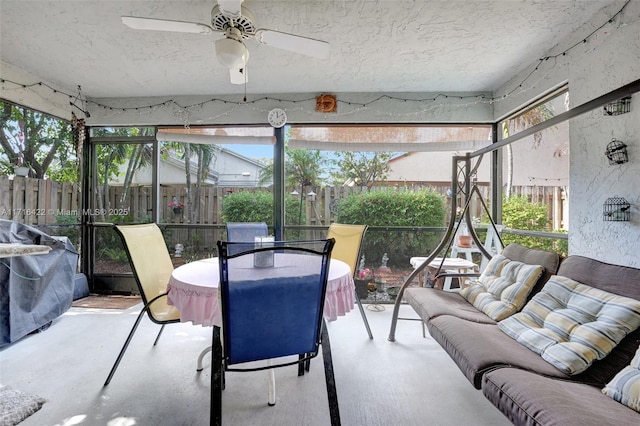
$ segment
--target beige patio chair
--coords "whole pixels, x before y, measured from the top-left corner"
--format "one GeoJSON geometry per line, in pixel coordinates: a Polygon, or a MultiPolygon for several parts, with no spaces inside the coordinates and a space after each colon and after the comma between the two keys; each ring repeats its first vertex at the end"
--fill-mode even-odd
{"type": "MultiPolygon", "coordinates": [[[[343,224],[334,223],[330,225],[326,238],[334,238],[336,242],[332,254],[332,258],[340,260],[348,264],[355,276],[357,263],[360,256],[361,246],[365,233],[368,227],[365,225],[343,224]]],[[[356,301],[358,305],[365,327],[370,339],[374,339],[360,299],[356,292],[356,301]]]]}
{"type": "Polygon", "coordinates": [[[109,384],[144,314],[147,313],[150,320],[162,326],[153,344],[156,345],[163,331],[166,324],[180,322],[180,312],[173,306],[168,305],[166,288],[173,270],[173,264],[160,228],[154,222],[149,224],[127,225],[118,225],[113,227],[120,236],[128,256],[133,274],[144,305],[133,326],[103,386],[109,384]]]}

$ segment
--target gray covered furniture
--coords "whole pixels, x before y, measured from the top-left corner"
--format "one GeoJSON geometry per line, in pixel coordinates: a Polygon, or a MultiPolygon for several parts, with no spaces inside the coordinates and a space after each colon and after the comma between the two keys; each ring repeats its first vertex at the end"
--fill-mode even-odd
{"type": "MultiPolygon", "coordinates": [[[[448,353],[468,380],[516,425],[575,425],[640,424],[640,414],[603,394],[601,390],[619,371],[629,364],[640,344],[640,329],[631,332],[604,358],[598,361],[579,374],[569,375],[553,366],[537,354],[503,332],[495,321],[476,309],[459,294],[428,288],[408,288],[405,292],[405,299],[414,309],[425,323],[431,335],[448,353]]],[[[570,256],[564,259],[553,253],[529,249],[513,244],[503,250],[503,254],[510,259],[545,266],[545,272],[529,295],[529,300],[542,289],[552,275],[566,277],[586,285],[617,295],[640,300],[640,269],[613,265],[580,256],[570,256]]]]}
{"type": "Polygon", "coordinates": [[[0,242],[51,246],[51,251],[47,254],[32,256],[19,256],[0,259],[0,333],[0,347],[16,341],[32,332],[46,327],[56,318],[68,310],[72,304],[74,293],[74,282],[78,259],[78,255],[73,246],[66,237],[52,237],[31,226],[7,220],[0,220],[0,242]]]}

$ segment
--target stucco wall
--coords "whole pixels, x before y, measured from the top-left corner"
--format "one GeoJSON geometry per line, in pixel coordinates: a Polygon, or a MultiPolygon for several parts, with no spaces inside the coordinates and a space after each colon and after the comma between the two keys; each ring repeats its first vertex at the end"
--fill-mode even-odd
{"type": "MultiPolygon", "coordinates": [[[[605,116],[601,110],[591,112],[573,119],[570,123],[571,154],[570,173],[571,190],[570,194],[571,216],[570,252],[598,258],[612,263],[640,267],[640,92],[632,96],[631,113],[615,116],[605,116]],[[606,199],[616,195],[623,197],[632,205],[630,222],[619,222],[603,221],[602,206],[606,199]],[[613,138],[623,141],[628,146],[629,162],[618,166],[610,166],[604,154],[606,146],[613,138]]],[[[594,41],[588,50],[598,54],[584,54],[571,62],[569,78],[572,100],[579,104],[640,78],[640,2],[633,1],[623,17],[623,24],[609,34],[594,41]]]]}
{"type": "Polygon", "coordinates": [[[401,98],[418,100],[439,98],[433,101],[418,102],[405,102],[385,97],[383,93],[335,93],[339,101],[337,114],[315,112],[315,96],[320,94],[303,93],[301,94],[271,94],[256,96],[255,98],[274,98],[252,102],[252,96],[248,96],[248,102],[243,105],[241,97],[225,96],[218,96],[217,99],[225,99],[228,103],[219,101],[209,102],[212,97],[200,96],[163,98],[107,99],[96,99],[96,103],[117,107],[111,110],[90,104],[91,117],[87,123],[91,125],[114,125],[129,124],[133,121],[140,124],[182,125],[186,123],[191,125],[212,124],[267,124],[267,115],[269,110],[276,107],[285,108],[289,123],[299,124],[312,123],[373,123],[416,122],[490,123],[493,118],[493,106],[488,102],[475,102],[460,98],[468,95],[480,98],[482,94],[457,93],[453,96],[445,98],[435,93],[398,93],[388,94],[401,98]],[[122,111],[130,107],[134,108],[143,105],[157,105],[170,99],[176,102],[152,109],[130,110],[122,111]],[[182,109],[176,105],[198,105],[194,107],[182,109]],[[275,99],[285,99],[281,103],[275,99]],[[369,104],[366,108],[360,104],[369,104]]]}
{"type": "MultiPolygon", "coordinates": [[[[640,267],[640,132],[640,93],[636,93],[632,99],[631,112],[620,116],[605,116],[600,108],[570,120],[570,216],[569,253],[582,255],[617,264],[640,267]],[[616,195],[623,197],[632,205],[630,222],[603,222],[603,205],[607,199],[616,195]],[[628,145],[629,163],[617,166],[610,166],[604,154],[605,147],[613,138],[619,139],[628,145]]],[[[532,78],[531,85],[535,85],[534,94],[556,86],[564,81],[568,81],[572,108],[640,78],[640,2],[632,1],[620,16],[556,61],[543,64],[537,77],[532,78]]],[[[551,54],[559,53],[585,38],[616,12],[617,8],[609,8],[596,15],[590,24],[560,42],[551,54]]],[[[523,87],[522,92],[496,105],[496,119],[522,104],[531,87],[523,87]]],[[[516,77],[500,89],[497,93],[508,93],[537,64],[533,64],[526,72],[516,77]]]]}

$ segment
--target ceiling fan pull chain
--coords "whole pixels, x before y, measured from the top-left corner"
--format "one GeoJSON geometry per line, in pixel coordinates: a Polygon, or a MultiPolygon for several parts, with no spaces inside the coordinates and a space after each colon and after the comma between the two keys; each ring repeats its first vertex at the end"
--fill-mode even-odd
{"type": "Polygon", "coordinates": [[[246,104],[247,100],[247,77],[246,66],[247,66],[245,63],[245,67],[242,70],[244,77],[244,99],[243,99],[246,104]]]}

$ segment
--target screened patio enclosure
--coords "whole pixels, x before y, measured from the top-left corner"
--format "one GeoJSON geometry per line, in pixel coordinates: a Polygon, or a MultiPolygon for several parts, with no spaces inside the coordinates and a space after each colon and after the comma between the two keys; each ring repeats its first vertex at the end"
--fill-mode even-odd
{"type": "MultiPolygon", "coordinates": [[[[331,222],[339,220],[337,209],[341,199],[353,193],[379,190],[410,191],[427,189],[442,194],[447,210],[445,219],[439,226],[429,226],[378,224],[371,226],[372,240],[376,232],[395,233],[399,240],[419,239],[429,240],[431,245],[405,248],[394,258],[394,265],[407,264],[412,249],[435,256],[443,250],[450,241],[458,213],[465,206],[465,221],[471,230],[480,217],[484,223],[500,223],[501,205],[504,172],[502,148],[584,113],[637,90],[637,81],[576,108],[553,115],[515,134],[498,141],[498,125],[359,125],[293,125],[278,129],[256,126],[237,127],[137,128],[132,136],[126,128],[91,128],[89,164],[94,165],[87,183],[91,195],[88,207],[95,215],[89,216],[86,225],[88,230],[87,273],[91,278],[93,292],[124,293],[135,291],[111,230],[105,223],[156,221],[165,230],[168,247],[174,251],[178,245],[185,253],[179,262],[215,255],[215,240],[224,239],[225,201],[241,193],[260,194],[271,202],[257,217],[267,222],[272,233],[279,239],[316,238],[322,236],[331,222]],[[404,170],[419,175],[424,169],[425,178],[414,178],[403,186],[396,181],[373,180],[358,188],[352,179],[342,180],[342,185],[322,185],[287,167],[288,154],[296,151],[325,153],[329,156],[319,170],[327,182],[339,161],[340,152],[359,152],[364,148],[370,153],[384,152],[401,159],[415,153],[445,152],[451,159],[436,181],[426,171],[436,168],[426,163],[414,170],[404,170]],[[113,166],[101,162],[115,152],[123,152],[128,161],[117,166],[123,172],[111,181],[105,180],[103,171],[113,166]],[[469,199],[472,186],[477,189],[478,199],[469,199]],[[219,185],[223,177],[227,184],[219,185]]],[[[541,238],[566,240],[566,234],[552,234],[548,230],[558,229],[551,223],[550,228],[528,233],[541,238]]],[[[393,249],[370,248],[372,267],[382,254],[393,249]]],[[[417,271],[406,281],[412,281],[417,271]]]]}
{"type": "MultiPolygon", "coordinates": [[[[502,128],[501,122],[567,84],[571,90],[571,106],[582,105],[638,79],[637,12],[636,2],[599,0],[586,5],[576,3],[566,7],[553,2],[505,6],[505,2],[492,2],[471,8],[440,7],[414,2],[407,9],[388,7],[394,2],[332,2],[333,7],[315,8],[312,2],[247,2],[247,6],[275,11],[283,8],[301,18],[284,20],[296,33],[326,37],[333,47],[329,61],[282,60],[280,55],[263,56],[252,48],[253,73],[246,85],[233,86],[213,55],[184,54],[211,50],[204,38],[135,32],[123,25],[120,17],[134,13],[132,3],[90,1],[79,8],[61,4],[34,5],[28,2],[8,2],[2,13],[2,99],[6,101],[67,120],[81,121],[91,128],[108,127],[239,127],[257,125],[266,127],[268,112],[275,108],[284,109],[292,126],[386,125],[494,125],[490,142],[500,141],[506,129],[512,137],[518,126],[502,128]],[[360,20],[371,22],[408,22],[408,32],[398,31],[373,39],[358,31],[352,34],[360,43],[345,42],[343,29],[360,20]],[[486,20],[468,19],[468,27],[483,36],[468,38],[463,45],[457,42],[460,32],[444,22],[435,22],[429,8],[458,17],[485,14],[486,20]],[[416,30],[435,26],[452,37],[425,43],[430,33],[416,30]],[[104,18],[100,29],[83,26],[98,10],[104,18]],[[318,100],[333,96],[336,110],[317,110],[318,100]],[[323,28],[306,25],[308,15],[327,26],[323,28]],[[130,52],[145,53],[147,60],[129,58],[130,52]],[[402,55],[402,61],[389,61],[390,53],[402,55]],[[96,60],[96,51],[102,52],[102,66],[96,60]],[[176,44],[165,57],[167,43],[176,44]],[[399,18],[408,12],[411,22],[399,18]],[[114,40],[123,41],[113,49],[114,40]],[[75,39],[75,44],[60,42],[75,39]],[[47,25],[29,25],[46,21],[47,25]]],[[[514,197],[551,201],[549,229],[566,230],[573,222],[570,251],[635,266],[636,222],[627,227],[599,221],[603,202],[617,194],[636,204],[637,162],[633,162],[633,139],[637,131],[637,110],[632,92],[629,114],[606,114],[596,108],[570,120],[570,153],[560,143],[544,166],[570,157],[571,189],[559,174],[531,173],[524,189],[517,188],[518,175],[511,181],[514,197]],[[614,137],[629,145],[629,163],[610,169],[602,152],[614,137]]],[[[274,233],[284,229],[286,217],[322,222],[336,210],[336,204],[320,207],[319,190],[288,188],[286,178],[273,184],[275,205],[297,190],[297,210],[273,215],[274,233]]],[[[403,172],[417,170],[431,171],[450,161],[437,153],[412,151],[390,160],[393,173],[387,181],[400,188],[423,185],[421,178],[403,172]]],[[[208,16],[212,5],[195,2],[169,2],[155,11],[150,3],[137,5],[139,15],[165,18],[187,12],[191,21],[208,16]]],[[[171,200],[161,204],[153,186],[143,196],[152,198],[150,207],[139,207],[158,217],[161,207],[172,224],[183,225],[187,208],[178,196],[174,212],[171,200]]],[[[19,208],[37,198],[34,185],[46,189],[48,184],[15,178],[19,195],[3,205],[19,208]]],[[[65,182],[64,188],[51,187],[60,197],[53,204],[72,203],[81,189],[83,208],[95,197],[86,184],[77,188],[65,182]]],[[[204,184],[238,179],[215,169],[200,181],[204,184]]],[[[518,148],[511,151],[515,170],[530,155],[518,148]]],[[[179,170],[180,156],[158,152],[162,160],[179,170]]],[[[18,218],[44,226],[62,217],[18,218]]],[[[477,176],[481,189],[483,168],[493,171],[487,154],[477,176]]],[[[533,143],[544,149],[552,137],[544,135],[540,144],[532,132],[533,143]]],[[[238,178],[253,180],[250,169],[240,169],[238,178]]],[[[98,245],[105,255],[117,258],[119,253],[98,245]]],[[[286,155],[270,156],[274,162],[285,165],[286,155]]],[[[261,13],[276,24],[280,13],[261,13]]],[[[321,137],[296,137],[292,140],[322,141],[321,137]]],[[[89,218],[76,231],[86,234],[89,218]]],[[[495,169],[508,182],[503,165],[495,169]]],[[[501,154],[504,165],[507,155],[505,146],[501,154]]],[[[14,151],[9,164],[18,162],[14,151]]],[[[200,244],[203,236],[187,244],[200,244]]],[[[88,159],[81,167],[92,167],[88,159]]],[[[82,259],[93,247],[87,246],[82,259]]],[[[553,125],[544,131],[556,132],[553,125]]]]}

